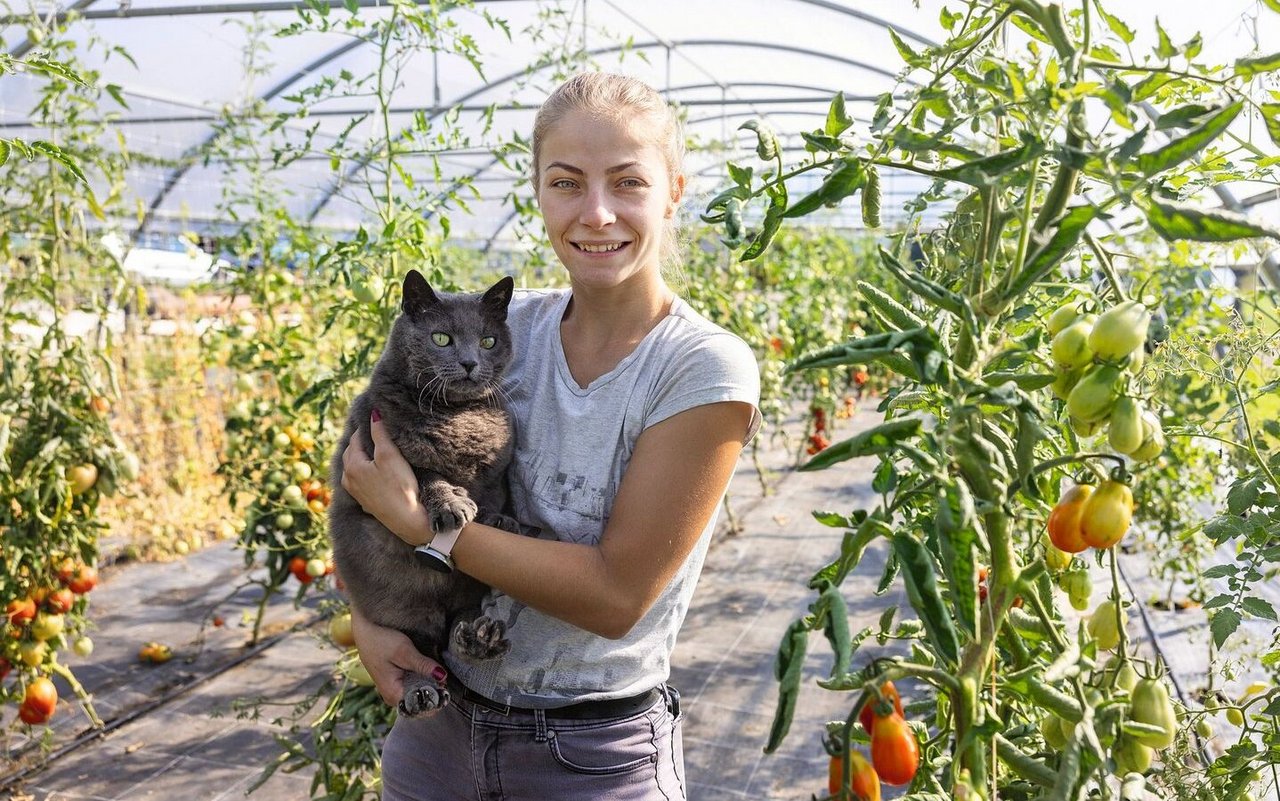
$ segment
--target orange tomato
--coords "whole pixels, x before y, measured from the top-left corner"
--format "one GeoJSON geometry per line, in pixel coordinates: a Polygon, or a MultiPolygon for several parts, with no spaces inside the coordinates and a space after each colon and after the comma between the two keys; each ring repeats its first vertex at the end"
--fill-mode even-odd
{"type": "MultiPolygon", "coordinates": [[[[859,715],[859,721],[867,733],[871,735],[877,702],[874,696],[863,707],[859,715]]],[[[903,715],[903,708],[901,698],[894,685],[891,681],[885,681],[880,688],[881,694],[888,700],[892,702],[896,714],[903,715]]]]}
{"type": "Polygon", "coordinates": [[[1072,487],[1063,495],[1052,511],[1048,520],[1048,532],[1052,544],[1061,551],[1072,554],[1084,551],[1088,546],[1082,532],[1082,513],[1085,505],[1094,492],[1094,486],[1087,484],[1081,484],[1072,487]]]}
{"type": "MultiPolygon", "coordinates": [[[[855,751],[850,754],[851,776],[850,787],[855,798],[864,801],[881,801],[880,779],[875,770],[860,752],[855,751]]],[[[830,761],[828,790],[831,797],[835,798],[843,786],[843,765],[841,756],[833,756],[830,761]]]]}
{"type": "Polygon", "coordinates": [[[872,764],[881,781],[891,785],[905,785],[911,782],[919,766],[920,750],[915,735],[902,716],[896,713],[875,719],[871,737],[871,754],[872,764]]]}

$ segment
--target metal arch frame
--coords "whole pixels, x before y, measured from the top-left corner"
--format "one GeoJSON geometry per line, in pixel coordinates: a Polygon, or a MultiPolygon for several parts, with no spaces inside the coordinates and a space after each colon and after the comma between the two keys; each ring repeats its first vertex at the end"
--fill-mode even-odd
{"type": "MultiPolygon", "coordinates": [[[[694,39],[667,42],[655,41],[606,46],[587,51],[586,55],[594,57],[618,52],[663,47],[668,49],[707,46],[717,46],[750,47],[787,52],[833,61],[891,78],[897,78],[896,74],[882,68],[857,60],[834,54],[777,43],[743,40],[694,39]]],[[[428,120],[436,118],[451,106],[466,102],[490,90],[554,65],[544,64],[531,69],[524,69],[507,74],[455,99],[450,106],[441,108],[428,116],[428,120]]],[[[311,223],[353,174],[368,165],[370,159],[361,159],[333,183],[307,215],[307,222],[311,223]]],[[[907,83],[919,85],[908,79],[907,83]]]]}

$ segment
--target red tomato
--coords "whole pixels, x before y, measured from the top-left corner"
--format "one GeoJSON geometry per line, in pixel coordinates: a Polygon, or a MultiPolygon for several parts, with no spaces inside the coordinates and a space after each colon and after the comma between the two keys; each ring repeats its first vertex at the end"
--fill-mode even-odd
{"type": "Polygon", "coordinates": [[[68,588],[63,588],[50,592],[45,602],[48,609],[56,613],[64,614],[71,611],[75,600],[75,596],[74,591],[68,588]]]}
{"type": "Polygon", "coordinates": [[[32,599],[28,598],[11,600],[6,608],[6,613],[8,617],[10,624],[15,626],[24,625],[29,622],[35,617],[36,611],[36,604],[32,599]]]}
{"type": "MultiPolygon", "coordinates": [[[[850,763],[852,775],[850,785],[855,797],[867,801],[880,801],[880,780],[874,769],[860,752],[855,751],[850,754],[850,763]]],[[[833,756],[830,761],[828,790],[832,797],[836,796],[843,784],[843,765],[841,756],[833,756]]]]}
{"type": "Polygon", "coordinates": [[[872,732],[871,751],[872,763],[877,774],[883,782],[893,785],[905,785],[911,782],[918,768],[920,753],[915,735],[902,716],[895,713],[875,720],[872,732]]]}
{"type": "Polygon", "coordinates": [[[27,685],[22,705],[41,715],[46,720],[53,714],[58,698],[57,691],[52,681],[46,677],[40,676],[27,685]]]}
{"type": "Polygon", "coordinates": [[[89,592],[95,588],[98,580],[98,573],[95,567],[88,565],[79,565],[67,583],[68,589],[77,594],[84,594],[89,592]]]}
{"type": "Polygon", "coordinates": [[[22,703],[19,707],[19,718],[25,723],[32,725],[39,725],[48,721],[51,716],[42,713],[22,703]]]}
{"type": "Polygon", "coordinates": [[[295,556],[290,561],[288,567],[290,571],[297,580],[304,584],[308,584],[313,581],[313,577],[308,574],[307,567],[308,561],[305,557],[299,556],[295,556]]]}
{"type": "MultiPolygon", "coordinates": [[[[873,696],[862,709],[859,714],[859,720],[865,731],[870,735],[876,711],[877,700],[873,696]]],[[[880,688],[881,694],[893,703],[894,711],[900,716],[904,713],[900,695],[891,681],[885,681],[880,688]]]]}

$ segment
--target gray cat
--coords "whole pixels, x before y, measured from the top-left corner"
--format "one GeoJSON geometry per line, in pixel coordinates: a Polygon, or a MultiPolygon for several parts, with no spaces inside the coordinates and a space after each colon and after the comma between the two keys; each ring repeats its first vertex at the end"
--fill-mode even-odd
{"type": "MultiPolygon", "coordinates": [[[[415,551],[371,516],[341,487],[343,453],[355,429],[362,428],[368,455],[374,450],[367,426],[372,410],[377,408],[390,436],[418,476],[420,498],[435,532],[457,530],[473,519],[510,530],[520,529],[500,512],[506,499],[504,473],[512,455],[512,421],[500,402],[499,382],[513,352],[506,320],[514,282],[506,276],[482,294],[436,294],[418,271],[410,271],[404,279],[402,307],[367,389],[355,399],[331,466],[330,535],[338,571],[355,608],[371,622],[405,632],[421,652],[439,661],[448,636],[451,651],[472,659],[490,659],[508,652],[505,624],[479,614],[486,586],[457,571],[443,573],[429,567],[415,551]]],[[[445,705],[449,696],[431,677],[408,675],[399,711],[411,716],[445,705]]]]}

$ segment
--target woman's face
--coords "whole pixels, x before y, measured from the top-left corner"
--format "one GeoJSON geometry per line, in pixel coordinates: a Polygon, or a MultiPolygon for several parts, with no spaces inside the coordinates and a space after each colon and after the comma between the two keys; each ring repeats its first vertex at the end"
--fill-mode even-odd
{"type": "Polygon", "coordinates": [[[684,186],[684,176],[670,177],[656,121],[643,118],[633,122],[611,120],[574,110],[555,123],[540,146],[538,199],[548,236],[556,253],[575,283],[583,287],[610,288],[660,277],[660,255],[667,222],[675,213],[684,186]]]}

